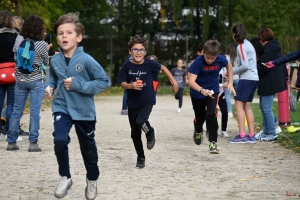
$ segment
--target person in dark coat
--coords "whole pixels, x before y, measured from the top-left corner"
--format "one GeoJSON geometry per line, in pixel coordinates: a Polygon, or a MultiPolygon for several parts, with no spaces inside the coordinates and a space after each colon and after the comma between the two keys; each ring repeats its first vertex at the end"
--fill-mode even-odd
{"type": "Polygon", "coordinates": [[[260,105],[262,113],[264,124],[264,128],[263,132],[258,139],[265,141],[269,141],[276,140],[277,136],[275,130],[275,123],[274,114],[272,110],[273,102],[276,93],[282,92],[287,89],[286,79],[287,73],[285,64],[283,64],[279,67],[273,68],[266,68],[263,63],[265,63],[271,60],[274,60],[281,57],[281,48],[278,42],[274,37],[273,31],[269,28],[263,28],[258,32],[258,36],[263,47],[260,53],[259,59],[257,63],[257,67],[259,78],[258,90],[258,94],[260,97],[260,105]]]}

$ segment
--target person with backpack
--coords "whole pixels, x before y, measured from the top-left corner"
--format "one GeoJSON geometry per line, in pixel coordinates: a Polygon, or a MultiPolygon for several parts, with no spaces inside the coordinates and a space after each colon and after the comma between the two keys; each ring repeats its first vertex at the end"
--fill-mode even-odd
{"type": "MultiPolygon", "coordinates": [[[[7,123],[4,130],[1,131],[1,133],[6,133],[8,130],[10,117],[13,110],[14,101],[15,73],[15,66],[16,64],[14,58],[14,52],[15,50],[14,45],[19,42],[23,39],[14,28],[14,21],[12,13],[6,10],[1,10],[0,13],[0,71],[1,75],[0,82],[0,108],[2,112],[5,112],[7,123]],[[4,104],[5,97],[7,94],[7,109],[2,111],[4,104]]],[[[1,120],[0,125],[2,129],[2,122],[1,120]]],[[[19,140],[23,140],[20,137],[19,140]]],[[[16,136],[16,141],[18,138],[16,136]]],[[[19,128],[19,124],[17,127],[19,128]]]]}
{"type": "Polygon", "coordinates": [[[30,144],[28,150],[30,152],[38,152],[42,151],[38,144],[40,121],[40,111],[44,95],[45,83],[45,66],[49,65],[48,51],[49,47],[47,43],[44,40],[44,22],[41,17],[34,15],[29,15],[25,20],[20,34],[25,38],[22,42],[16,45],[17,49],[15,52],[15,58],[17,62],[16,72],[15,99],[13,110],[9,123],[9,129],[7,133],[7,143],[8,141],[7,149],[8,151],[19,150],[19,147],[16,143],[16,139],[18,138],[20,121],[29,93],[30,95],[30,105],[29,140],[30,144]]]}

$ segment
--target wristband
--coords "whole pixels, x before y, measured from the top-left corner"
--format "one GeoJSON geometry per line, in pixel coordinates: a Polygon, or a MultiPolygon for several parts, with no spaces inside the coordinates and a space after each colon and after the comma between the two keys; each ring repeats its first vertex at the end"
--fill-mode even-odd
{"type": "Polygon", "coordinates": [[[202,93],[202,92],[204,89],[205,88],[201,88],[199,92],[202,93]]]}

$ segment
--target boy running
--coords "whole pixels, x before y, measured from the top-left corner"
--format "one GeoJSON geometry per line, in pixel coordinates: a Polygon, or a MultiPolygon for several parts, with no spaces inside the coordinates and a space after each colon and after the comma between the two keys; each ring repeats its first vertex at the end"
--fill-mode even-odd
{"type": "Polygon", "coordinates": [[[196,118],[194,125],[194,142],[199,146],[203,140],[203,131],[202,127],[206,116],[206,121],[208,122],[209,138],[209,147],[210,153],[218,154],[217,143],[218,134],[217,133],[218,129],[217,112],[216,108],[219,92],[219,73],[222,68],[226,66],[227,70],[229,79],[228,85],[228,89],[235,94],[232,84],[232,67],[225,57],[219,54],[220,50],[220,43],[216,40],[209,40],[204,44],[203,51],[203,55],[197,57],[192,64],[189,69],[188,79],[188,83],[191,88],[191,99],[196,118]],[[207,107],[206,115],[204,114],[207,107]]]}
{"type": "Polygon", "coordinates": [[[74,124],[79,143],[81,152],[86,170],[86,181],[87,185],[85,191],[85,197],[89,200],[95,199],[97,195],[97,180],[99,176],[98,159],[97,147],[94,139],[95,135],[96,115],[95,111],[94,96],[110,86],[110,80],[100,64],[89,55],[84,52],[82,47],[77,46],[82,40],[84,32],[84,27],[79,20],[77,15],[71,13],[61,16],[55,24],[53,28],[57,39],[57,43],[60,47],[60,53],[53,56],[50,62],[50,91],[45,90],[48,96],[51,96],[54,89],[58,91],[54,98],[52,104],[52,109],[54,120],[54,149],[58,164],[58,169],[60,177],[57,187],[54,192],[54,196],[58,198],[62,198],[66,196],[69,189],[72,185],[69,162],[68,145],[70,141],[69,132],[74,124]]]}
{"type": "Polygon", "coordinates": [[[176,94],[178,90],[178,86],[176,81],[166,67],[161,65],[154,60],[146,59],[145,58],[147,51],[148,44],[145,38],[138,36],[133,36],[128,44],[128,49],[129,53],[132,57],[132,59],[125,61],[120,71],[118,79],[122,88],[127,89],[128,93],[127,103],[128,105],[128,116],[131,129],[131,136],[137,155],[137,160],[136,167],[143,168],[145,167],[145,158],[143,146],[141,138],[141,129],[145,132],[147,140],[147,149],[150,150],[154,147],[156,138],[155,137],[156,131],[150,124],[148,120],[153,106],[156,102],[156,97],[153,85],[153,76],[161,71],[166,74],[173,86],[173,93],[176,94]]]}

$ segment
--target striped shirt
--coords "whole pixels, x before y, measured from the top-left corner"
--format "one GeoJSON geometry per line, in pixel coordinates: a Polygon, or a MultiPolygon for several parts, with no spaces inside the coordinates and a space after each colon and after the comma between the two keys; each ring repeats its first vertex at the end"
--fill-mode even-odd
{"type": "MultiPolygon", "coordinates": [[[[16,78],[17,82],[26,82],[24,83],[30,82],[44,78],[44,75],[42,74],[42,70],[40,70],[40,67],[43,62],[45,66],[45,67],[49,65],[48,48],[48,44],[44,41],[36,41],[35,44],[35,49],[34,66],[34,70],[29,74],[24,74],[19,71],[17,67],[16,68],[16,78]]],[[[15,61],[17,57],[17,48],[14,48],[15,56],[15,61]]],[[[16,47],[20,47],[19,46],[22,41],[18,44],[14,46],[16,47]]]]}

